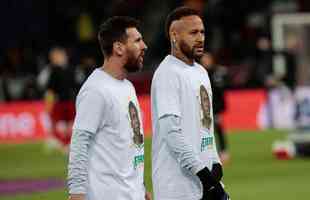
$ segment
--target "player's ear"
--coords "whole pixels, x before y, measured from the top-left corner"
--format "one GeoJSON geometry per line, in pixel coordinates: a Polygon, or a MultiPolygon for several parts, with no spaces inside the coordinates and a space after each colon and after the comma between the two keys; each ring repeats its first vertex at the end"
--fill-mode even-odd
{"type": "Polygon", "coordinates": [[[177,39],[177,35],[175,31],[173,29],[171,32],[170,30],[170,34],[171,42],[174,44],[172,45],[176,45],[177,39]]]}
{"type": "Polygon", "coordinates": [[[114,42],[113,45],[113,53],[114,51],[117,56],[121,56],[123,55],[125,51],[125,47],[123,43],[119,42],[114,42]]]}
{"type": "Polygon", "coordinates": [[[176,44],[178,40],[178,36],[177,32],[179,28],[179,23],[176,21],[172,22],[172,23],[169,30],[169,35],[171,39],[171,41],[174,45],[176,44]]]}

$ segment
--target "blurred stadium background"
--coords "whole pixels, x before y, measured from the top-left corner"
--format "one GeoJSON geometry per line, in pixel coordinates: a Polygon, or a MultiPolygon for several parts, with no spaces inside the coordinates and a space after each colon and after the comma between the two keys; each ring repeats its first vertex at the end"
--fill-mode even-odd
{"type": "Polygon", "coordinates": [[[0,4],[1,35],[0,40],[0,200],[55,200],[67,198],[65,186],[67,155],[64,142],[57,143],[50,139],[51,125],[46,95],[48,90],[49,70],[55,65],[63,65],[66,69],[65,84],[61,85],[71,102],[85,79],[94,68],[102,63],[102,57],[96,39],[97,26],[106,18],[113,15],[129,15],[142,20],[141,30],[149,48],[146,57],[144,70],[128,77],[135,85],[143,112],[146,137],[145,169],[147,187],[151,189],[151,170],[150,155],[151,133],[149,95],[151,77],[158,63],[168,52],[168,44],[164,35],[164,21],[169,11],[180,5],[187,5],[198,9],[205,18],[206,34],[206,49],[213,56],[214,64],[226,67],[229,78],[225,92],[226,109],[221,115],[221,120],[227,133],[228,149],[231,158],[224,166],[224,181],[232,199],[243,200],[277,199],[286,200],[309,199],[310,172],[310,122],[310,0],[175,0],[165,1],[147,0],[81,1],[64,0],[60,1],[12,0],[3,0],[0,4]],[[51,53],[54,48],[62,50],[55,54],[51,53]]]}

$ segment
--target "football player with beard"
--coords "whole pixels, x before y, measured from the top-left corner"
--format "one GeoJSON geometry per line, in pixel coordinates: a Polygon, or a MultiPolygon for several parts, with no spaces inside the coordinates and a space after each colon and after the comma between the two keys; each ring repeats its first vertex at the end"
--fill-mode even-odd
{"type": "Polygon", "coordinates": [[[138,24],[136,20],[129,17],[111,17],[100,26],[98,37],[99,43],[104,56],[104,62],[102,66],[94,70],[82,86],[78,94],[76,101],[76,112],[70,149],[68,169],[68,178],[69,200],[117,200],[130,199],[139,200],[150,199],[150,195],[146,191],[144,187],[144,147],[143,128],[139,129],[140,133],[135,133],[136,131],[131,120],[139,121],[142,125],[140,109],[135,90],[131,82],[126,79],[128,73],[139,71],[143,66],[144,54],[147,48],[140,33],[137,28],[138,24]],[[134,119],[132,119],[132,108],[136,110],[134,119]],[[139,136],[139,140],[136,139],[137,135],[139,136]]]}
{"type": "Polygon", "coordinates": [[[228,200],[229,198],[220,181],[222,177],[222,166],[218,155],[216,149],[214,136],[212,98],[212,92],[210,82],[207,71],[197,62],[204,53],[205,31],[202,19],[197,11],[187,7],[180,7],[171,12],[166,20],[166,33],[171,45],[171,51],[160,64],[155,73],[152,82],[151,94],[152,116],[153,133],[152,140],[152,175],[154,196],[155,200],[228,200]]]}

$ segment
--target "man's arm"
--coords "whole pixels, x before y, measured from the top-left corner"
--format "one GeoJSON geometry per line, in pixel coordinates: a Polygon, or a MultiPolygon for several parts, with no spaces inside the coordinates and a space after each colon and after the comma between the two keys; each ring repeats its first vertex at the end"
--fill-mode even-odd
{"type": "Polygon", "coordinates": [[[217,197],[215,198],[221,197],[227,195],[219,182],[222,176],[222,170],[220,165],[214,165],[211,172],[203,163],[198,156],[194,151],[192,146],[185,138],[181,128],[181,118],[175,115],[164,115],[159,121],[160,131],[165,131],[167,134],[166,140],[169,148],[172,151],[182,168],[189,170],[192,174],[197,176],[201,182],[203,187],[203,199],[211,195],[217,197]]]}
{"type": "Polygon", "coordinates": [[[86,187],[88,176],[88,158],[89,146],[93,133],[82,130],[73,130],[72,140],[71,141],[69,158],[68,173],[68,187],[70,196],[69,199],[74,200],[84,199],[84,195],[86,192],[86,187]]]}
{"type": "Polygon", "coordinates": [[[152,200],[152,196],[150,192],[146,192],[145,195],[145,200],[152,200]]]}
{"type": "Polygon", "coordinates": [[[175,115],[165,115],[159,119],[160,132],[161,131],[168,134],[166,134],[166,139],[169,149],[172,151],[182,168],[184,168],[192,172],[194,175],[206,166],[203,163],[200,159],[197,153],[195,153],[192,145],[186,140],[181,128],[181,119],[179,116],[175,115]]]}
{"type": "Polygon", "coordinates": [[[76,107],[76,114],[74,123],[69,155],[68,174],[68,188],[70,196],[69,199],[72,200],[79,200],[84,198],[84,194],[86,194],[86,189],[90,186],[86,185],[88,182],[89,146],[91,142],[96,134],[98,129],[105,120],[104,109],[105,111],[105,98],[101,94],[101,93],[95,90],[88,90],[86,91],[82,91],[77,98],[76,107]]]}

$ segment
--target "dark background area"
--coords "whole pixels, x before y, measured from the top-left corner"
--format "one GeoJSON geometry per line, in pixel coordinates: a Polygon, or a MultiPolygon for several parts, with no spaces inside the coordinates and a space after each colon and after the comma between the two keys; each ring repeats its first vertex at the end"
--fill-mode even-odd
{"type": "MultiPolygon", "coordinates": [[[[306,12],[310,10],[310,1],[302,0],[192,0],[159,1],[155,0],[120,0],[110,1],[94,0],[90,1],[84,0],[57,0],[51,1],[29,0],[3,0],[0,4],[0,19],[1,23],[0,44],[0,82],[4,88],[7,75],[17,78],[30,76],[34,81],[39,73],[49,62],[47,55],[50,48],[56,45],[66,48],[70,59],[70,66],[74,68],[79,65],[83,56],[92,56],[96,61],[96,66],[100,65],[103,61],[96,39],[97,28],[102,21],[113,15],[127,15],[135,17],[142,21],[141,31],[149,48],[145,60],[144,74],[149,78],[157,65],[169,51],[168,44],[164,34],[164,22],[167,15],[174,8],[181,5],[186,5],[199,9],[204,17],[206,29],[206,49],[212,53],[217,63],[226,66],[231,76],[230,88],[248,88],[265,87],[255,77],[257,65],[257,42],[260,37],[271,39],[270,24],[272,16],[276,13],[289,13],[306,12]],[[86,37],[81,36],[83,30],[87,32],[86,37]]],[[[2,91],[2,100],[11,99],[5,97],[2,91]]],[[[139,76],[134,75],[134,80],[140,80],[139,76]]],[[[32,98],[40,98],[40,95],[36,95],[32,98]]]]}

